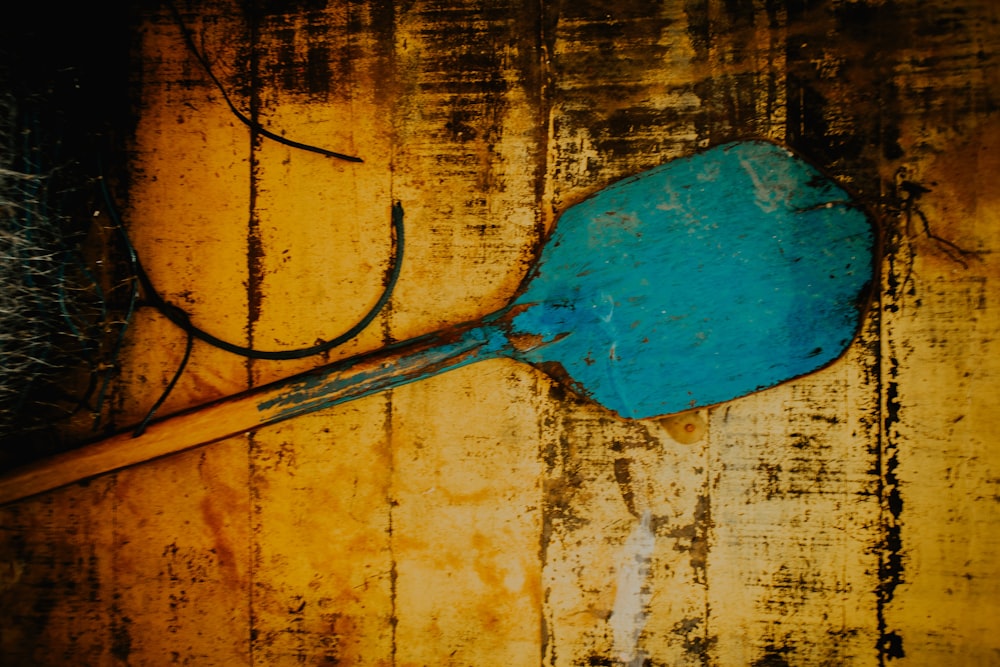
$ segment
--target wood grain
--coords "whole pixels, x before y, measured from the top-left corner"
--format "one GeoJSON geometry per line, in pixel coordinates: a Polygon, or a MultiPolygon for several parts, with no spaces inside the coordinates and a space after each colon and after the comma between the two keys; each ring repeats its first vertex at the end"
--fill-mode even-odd
{"type": "MultiPolygon", "coordinates": [[[[136,26],[135,127],[126,210],[138,249],[165,294],[232,339],[268,347],[303,345],[344,328],[378,296],[390,246],[387,212],[395,199],[405,206],[409,254],[388,311],[356,341],[330,354],[329,361],[479,316],[507,303],[557,213],[622,176],[736,137],[760,136],[787,143],[843,183],[879,217],[885,236],[879,299],[849,355],[815,375],[690,416],[706,426],[702,438],[685,443],[670,436],[674,423],[623,421],[562,391],[542,374],[496,360],[184,454],[0,507],[0,660],[3,664],[700,665],[997,665],[998,458],[995,449],[998,212],[997,7],[987,0],[901,0],[585,2],[230,3],[226,0],[188,0],[177,5],[237,103],[270,129],[363,156],[361,165],[340,164],[265,141],[235,119],[184,44],[167,8],[144,3],[136,26]]],[[[140,418],[177,367],[184,335],[143,310],[132,330],[114,410],[119,425],[140,418]]],[[[177,410],[303,369],[313,362],[247,362],[200,345],[165,410],[177,410]]]]}

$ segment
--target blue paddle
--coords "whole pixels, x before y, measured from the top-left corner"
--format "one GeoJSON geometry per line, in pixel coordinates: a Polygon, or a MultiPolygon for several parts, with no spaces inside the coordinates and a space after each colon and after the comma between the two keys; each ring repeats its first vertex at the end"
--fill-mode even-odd
{"type": "Polygon", "coordinates": [[[513,307],[512,331],[537,335],[545,343],[515,356],[550,369],[583,395],[627,418],[650,417],[723,402],[817,370],[842,355],[856,334],[873,277],[875,238],[870,220],[842,189],[784,149],[768,143],[754,142],[721,146],[686,159],[677,160],[611,186],[565,212],[513,307]]]}
{"type": "MultiPolygon", "coordinates": [[[[61,464],[48,463],[20,476],[20,496],[209,442],[422,379],[484,359],[507,357],[539,367],[578,394],[626,418],[648,418],[724,402],[818,370],[844,353],[858,330],[875,269],[876,235],[870,220],[842,188],[784,148],[760,140],[727,144],[668,163],[609,186],[564,212],[512,303],[485,318],[347,359],[154,422],[140,438],[122,434],[69,454],[61,464]]],[[[13,492],[10,481],[0,481],[0,501],[13,492]]]]}
{"type": "Polygon", "coordinates": [[[504,355],[540,367],[581,395],[627,418],[646,418],[724,402],[820,369],[842,354],[856,334],[873,277],[876,234],[868,217],[841,188],[798,157],[772,143],[756,141],[727,144],[650,170],[610,186],[564,212],[517,296],[509,306],[475,323],[393,346],[374,375],[349,373],[356,362],[341,362],[348,375],[311,374],[284,386],[281,394],[261,403],[262,410],[284,407],[290,416],[419,379],[478,360],[504,355]]]}

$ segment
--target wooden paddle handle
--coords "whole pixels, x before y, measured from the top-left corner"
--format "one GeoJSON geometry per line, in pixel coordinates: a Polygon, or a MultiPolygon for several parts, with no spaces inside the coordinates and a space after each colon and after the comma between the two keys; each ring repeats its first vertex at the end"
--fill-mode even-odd
{"type": "Polygon", "coordinates": [[[17,469],[0,477],[0,505],[130,466],[214,442],[303,414],[366,396],[422,379],[479,360],[503,354],[507,342],[496,329],[483,326],[469,326],[444,333],[425,336],[315,369],[166,417],[152,422],[141,436],[136,437],[129,431],[17,469]]]}

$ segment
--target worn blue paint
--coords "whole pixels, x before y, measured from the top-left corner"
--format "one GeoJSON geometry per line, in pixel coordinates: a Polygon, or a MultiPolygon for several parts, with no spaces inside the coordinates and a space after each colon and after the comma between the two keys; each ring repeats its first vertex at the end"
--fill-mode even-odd
{"type": "Polygon", "coordinates": [[[509,354],[508,340],[503,330],[494,325],[477,323],[444,333],[432,334],[394,344],[375,352],[348,359],[275,383],[281,386],[281,392],[266,391],[261,392],[269,398],[258,402],[258,411],[275,411],[275,417],[266,419],[264,423],[271,423],[326,408],[419,380],[472,363],[509,354]]]}
{"type": "Polygon", "coordinates": [[[613,185],[566,211],[513,304],[477,323],[410,341],[294,379],[278,397],[261,402],[260,410],[276,411],[275,421],[414,381],[482,359],[505,355],[548,369],[582,395],[628,418],[645,418],[723,402],[817,370],[842,354],[856,333],[874,268],[875,234],[869,219],[837,185],[788,151],[765,141],[731,143],[671,162],[613,185]]]}
{"type": "Polygon", "coordinates": [[[587,397],[627,417],[649,417],[722,402],[816,370],[841,355],[857,332],[863,291],[872,278],[875,239],[870,221],[841,188],[783,148],[764,142],[743,142],[722,146],[659,167],[613,185],[565,212],[517,302],[535,305],[513,319],[513,331],[538,333],[552,342],[522,356],[527,362],[557,362],[587,397]]]}

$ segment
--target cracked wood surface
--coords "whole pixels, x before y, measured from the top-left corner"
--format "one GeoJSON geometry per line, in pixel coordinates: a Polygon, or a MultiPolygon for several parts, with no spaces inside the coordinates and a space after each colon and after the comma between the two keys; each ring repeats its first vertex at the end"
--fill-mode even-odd
{"type": "MultiPolygon", "coordinates": [[[[1000,460],[994,448],[998,266],[992,252],[1000,242],[996,100],[997,8],[987,0],[912,1],[650,2],[535,3],[466,1],[241,3],[189,0],[176,6],[237,108],[273,132],[364,158],[356,165],[274,143],[240,123],[189,51],[167,6],[143,2],[133,28],[136,127],[130,145],[126,215],[136,245],[160,290],[216,334],[263,348],[309,345],[347,329],[378,295],[391,250],[389,208],[396,199],[406,206],[407,256],[389,308],[359,338],[327,355],[327,362],[492,312],[509,300],[557,214],[608,183],[705,146],[754,135],[788,144],[853,191],[882,221],[886,241],[879,299],[847,357],[811,376],[713,408],[670,419],[626,421],[566,394],[539,372],[502,360],[491,361],[0,508],[0,663],[16,665],[873,665],[1000,664],[998,541],[1000,460]]],[[[113,407],[118,424],[135,423],[163,389],[183,352],[183,335],[161,317],[139,310],[113,407]]],[[[199,345],[164,414],[307,369],[317,361],[251,362],[199,345]]]]}

